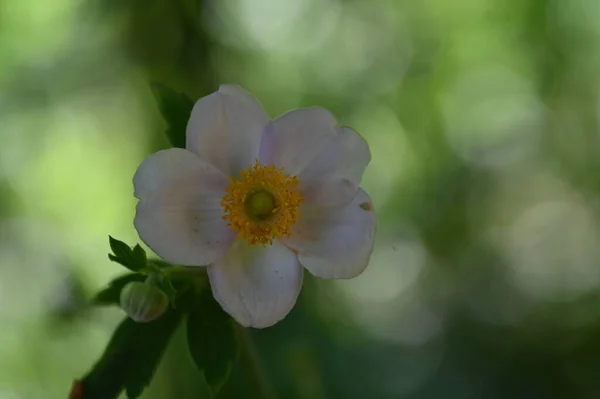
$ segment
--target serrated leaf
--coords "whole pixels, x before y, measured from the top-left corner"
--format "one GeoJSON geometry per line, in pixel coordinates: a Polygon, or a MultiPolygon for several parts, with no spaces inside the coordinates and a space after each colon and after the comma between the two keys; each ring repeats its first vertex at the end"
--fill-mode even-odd
{"type": "Polygon", "coordinates": [[[186,140],[186,128],[194,103],[190,98],[183,94],[175,91],[164,85],[157,83],[152,83],[151,87],[158,104],[159,109],[168,127],[166,133],[172,145],[179,148],[185,148],[186,140]]]}
{"type": "Polygon", "coordinates": [[[137,399],[149,383],[160,361],[161,356],[178,324],[183,314],[175,310],[170,310],[160,318],[150,323],[137,323],[127,318],[118,326],[102,356],[92,369],[83,379],[82,399],[115,399],[124,389],[129,399],[137,399]]]}
{"type": "Polygon", "coordinates": [[[109,241],[111,249],[113,253],[108,255],[109,259],[114,262],[118,263],[132,271],[139,271],[146,267],[147,261],[145,252],[138,243],[133,249],[123,242],[114,238],[109,235],[109,241]]]}
{"type": "Polygon", "coordinates": [[[227,315],[210,295],[204,295],[191,310],[187,319],[186,330],[189,353],[197,367],[203,374],[207,383],[215,395],[228,378],[239,352],[237,339],[234,328],[233,320],[227,315]]]}
{"type": "Polygon", "coordinates": [[[131,273],[116,278],[110,282],[108,287],[98,292],[92,300],[92,304],[101,306],[114,305],[119,305],[120,301],[120,293],[124,286],[133,281],[143,281],[147,278],[143,274],[131,273]]]}
{"type": "Polygon", "coordinates": [[[109,235],[109,242],[111,249],[113,253],[117,259],[127,259],[131,257],[131,249],[128,245],[121,241],[116,239],[109,235]]]}
{"type": "Polygon", "coordinates": [[[147,265],[147,257],[145,252],[143,248],[138,244],[135,244],[137,245],[133,248],[132,255],[133,262],[136,266],[138,271],[139,270],[145,268],[147,265]]]}

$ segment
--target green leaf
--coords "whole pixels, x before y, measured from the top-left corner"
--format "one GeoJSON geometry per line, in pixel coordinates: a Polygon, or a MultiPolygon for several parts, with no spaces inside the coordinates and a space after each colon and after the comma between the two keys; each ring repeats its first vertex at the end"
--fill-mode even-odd
{"type": "Polygon", "coordinates": [[[109,243],[112,251],[116,258],[121,259],[128,259],[131,255],[131,249],[128,245],[121,241],[116,239],[109,235],[109,243]]]}
{"type": "Polygon", "coordinates": [[[132,257],[133,263],[141,268],[142,268],[146,267],[147,263],[147,257],[145,252],[143,248],[138,244],[136,244],[132,252],[132,257]]]}
{"type": "Polygon", "coordinates": [[[128,245],[123,242],[113,238],[114,237],[109,236],[109,241],[111,249],[113,253],[108,255],[109,259],[112,261],[120,264],[132,271],[138,271],[144,269],[147,265],[147,259],[146,254],[142,247],[138,244],[132,250],[128,245]]]}
{"type": "Polygon", "coordinates": [[[149,383],[158,365],[171,336],[176,329],[182,317],[182,313],[175,310],[170,310],[157,320],[149,323],[137,323],[127,318],[118,326],[102,356],[92,369],[83,379],[82,399],[115,399],[124,389],[130,399],[137,399],[149,383]]]}
{"type": "Polygon", "coordinates": [[[191,356],[198,369],[202,372],[212,392],[216,394],[228,378],[239,351],[236,336],[232,319],[225,313],[211,295],[203,295],[189,313],[186,326],[188,347],[191,356]]]}
{"type": "Polygon", "coordinates": [[[144,281],[147,276],[135,273],[131,273],[116,278],[110,282],[108,287],[98,292],[92,300],[92,304],[101,306],[112,305],[120,306],[120,293],[124,286],[133,281],[144,281]]]}
{"type": "Polygon", "coordinates": [[[183,94],[175,91],[159,83],[152,83],[151,87],[158,104],[159,109],[168,127],[166,133],[171,143],[174,147],[185,148],[186,140],[186,128],[194,103],[190,98],[183,94]]]}

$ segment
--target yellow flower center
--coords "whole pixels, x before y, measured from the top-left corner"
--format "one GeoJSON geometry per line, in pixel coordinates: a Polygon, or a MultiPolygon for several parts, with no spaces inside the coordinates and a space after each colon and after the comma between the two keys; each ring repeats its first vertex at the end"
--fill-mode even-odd
{"type": "Polygon", "coordinates": [[[230,178],[230,183],[221,202],[224,211],[223,218],[228,220],[228,225],[251,245],[259,244],[265,246],[272,243],[275,238],[280,238],[291,235],[291,228],[298,220],[300,216],[298,207],[304,199],[297,187],[299,183],[297,177],[285,174],[283,168],[278,169],[272,165],[264,166],[257,160],[255,164],[241,172],[240,178],[230,178]]]}

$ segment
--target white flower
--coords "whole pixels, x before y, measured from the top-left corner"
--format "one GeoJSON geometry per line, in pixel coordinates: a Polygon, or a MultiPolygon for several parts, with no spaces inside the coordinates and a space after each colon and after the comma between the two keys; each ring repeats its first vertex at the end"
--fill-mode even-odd
{"type": "Polygon", "coordinates": [[[154,251],[168,262],[189,266],[206,266],[214,296],[224,309],[242,325],[260,328],[271,326],[286,316],[295,303],[302,284],[304,266],[313,275],[324,278],[351,278],[360,274],[367,266],[373,247],[376,221],[370,197],[358,186],[370,158],[369,146],[354,130],[339,127],[334,117],[324,108],[297,109],[271,121],[253,95],[236,86],[222,85],[217,92],[200,99],[194,106],[187,128],[186,149],[168,149],[149,156],[140,166],[134,177],[135,195],[139,200],[134,223],[142,240],[154,251]]]}

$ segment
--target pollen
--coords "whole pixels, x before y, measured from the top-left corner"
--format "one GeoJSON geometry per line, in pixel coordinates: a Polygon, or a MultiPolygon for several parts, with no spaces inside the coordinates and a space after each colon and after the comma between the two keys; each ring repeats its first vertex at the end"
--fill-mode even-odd
{"type": "Polygon", "coordinates": [[[257,159],[255,164],[242,171],[238,178],[229,178],[230,182],[221,201],[223,209],[223,219],[228,220],[228,225],[251,245],[263,245],[272,244],[273,240],[291,235],[291,227],[297,223],[300,216],[299,206],[304,200],[298,187],[299,183],[297,177],[284,173],[283,168],[277,168],[273,165],[262,165],[257,159]]]}

